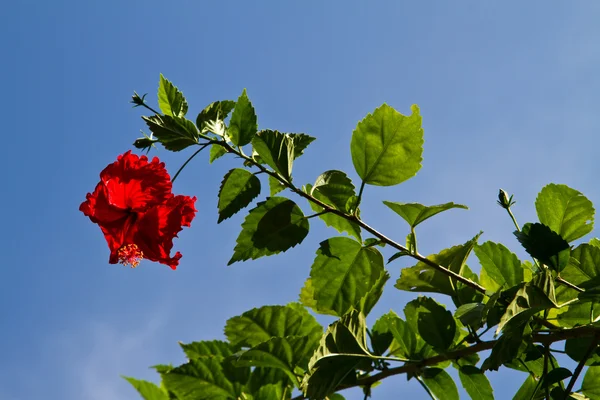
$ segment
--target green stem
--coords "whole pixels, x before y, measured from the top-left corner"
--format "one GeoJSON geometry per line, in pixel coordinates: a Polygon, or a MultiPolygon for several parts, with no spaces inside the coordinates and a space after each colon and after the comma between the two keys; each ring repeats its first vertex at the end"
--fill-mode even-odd
{"type": "Polygon", "coordinates": [[[307,216],[304,217],[304,219],[308,219],[316,217],[329,213],[328,209],[323,211],[307,216]]]}
{"type": "Polygon", "coordinates": [[[174,183],[176,179],[181,172],[185,167],[194,157],[211,143],[210,142],[204,144],[195,152],[189,157],[179,169],[174,176],[171,181],[174,183]]]}
{"type": "Polygon", "coordinates": [[[584,292],[585,292],[585,290],[580,288],[577,286],[563,279],[562,277],[558,276],[556,279],[556,281],[568,287],[581,293],[584,292]]]}
{"type": "Polygon", "coordinates": [[[510,208],[511,207],[506,208],[506,209],[514,224],[517,230],[518,231],[520,232],[521,230],[517,222],[515,217],[510,208]]]}
{"type": "Polygon", "coordinates": [[[252,158],[243,155],[238,151],[226,143],[220,143],[231,153],[233,153],[274,178],[298,195],[317,205],[327,211],[356,224],[386,244],[400,251],[408,253],[411,257],[444,274],[485,295],[487,290],[482,286],[452,271],[445,267],[440,265],[418,253],[410,253],[407,248],[384,235],[364,222],[355,215],[350,215],[327,204],[304,192],[274,172],[269,170],[264,166],[255,162],[252,158]]]}

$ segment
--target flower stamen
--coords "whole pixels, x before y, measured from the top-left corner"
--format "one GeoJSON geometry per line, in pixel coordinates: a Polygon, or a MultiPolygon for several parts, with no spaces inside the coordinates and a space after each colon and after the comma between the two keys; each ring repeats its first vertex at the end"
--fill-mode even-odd
{"type": "Polygon", "coordinates": [[[144,256],[143,252],[139,248],[136,244],[128,244],[123,246],[119,249],[117,253],[119,262],[125,266],[131,266],[131,268],[137,267],[144,256]]]}

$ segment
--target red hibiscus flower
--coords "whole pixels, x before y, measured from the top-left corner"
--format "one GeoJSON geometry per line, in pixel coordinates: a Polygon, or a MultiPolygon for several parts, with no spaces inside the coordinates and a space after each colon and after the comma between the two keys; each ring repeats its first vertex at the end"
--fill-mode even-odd
{"type": "Polygon", "coordinates": [[[139,157],[129,151],[118,157],[117,161],[107,166],[100,174],[100,180],[93,193],[87,193],[86,201],[81,204],[80,209],[93,222],[99,225],[107,241],[110,251],[109,263],[113,264],[120,263],[136,267],[143,258],[161,263],[175,270],[182,255],[178,252],[171,258],[172,240],[184,226],[189,227],[197,211],[194,206],[196,197],[171,194],[172,183],[163,163],[155,156],[150,163],[146,156],[139,157]]]}

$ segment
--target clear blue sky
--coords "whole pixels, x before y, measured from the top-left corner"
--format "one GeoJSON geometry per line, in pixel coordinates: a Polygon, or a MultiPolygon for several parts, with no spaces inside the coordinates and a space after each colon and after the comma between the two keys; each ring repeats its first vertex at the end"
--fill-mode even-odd
{"type": "MultiPolygon", "coordinates": [[[[138,396],[118,374],[156,380],[148,365],[185,361],[176,342],[220,338],[226,319],[261,304],[283,304],[296,300],[320,240],[337,234],[315,220],[304,244],[280,256],[227,266],[243,215],[217,225],[216,194],[222,175],[236,163],[222,160],[209,167],[206,154],[194,160],[174,185],[174,192],[197,196],[198,217],[175,244],[183,254],[179,270],[148,262],[133,270],[107,263],[109,253],[99,229],[77,210],[86,193],[95,187],[100,170],[129,148],[144,124],[128,102],[134,89],[154,100],[160,71],[183,90],[194,113],[216,99],[235,99],[245,87],[258,112],[259,127],[306,133],[318,138],[295,166],[296,182],[311,182],[326,169],[344,169],[356,180],[349,152],[350,135],[357,122],[384,101],[406,114],[414,102],[421,107],[426,138],[423,167],[416,178],[394,188],[368,188],[363,216],[369,223],[401,241],[407,233],[403,222],[381,204],[381,200],[422,202],[429,205],[453,200],[471,206],[469,211],[455,210],[424,224],[420,231],[420,250],[426,254],[464,242],[483,229],[483,240],[504,241],[517,250],[510,221],[495,203],[498,187],[517,194],[516,214],[520,222],[535,220],[533,200],[543,185],[552,182],[568,184],[600,205],[597,152],[600,147],[600,4],[592,1],[566,2],[529,1],[463,2],[353,1],[301,2],[18,1],[4,4],[0,40],[3,86],[2,107],[3,162],[0,303],[0,398],[6,400],[126,400],[138,396]]],[[[399,376],[374,389],[375,398],[427,398],[419,386],[399,376]]],[[[403,262],[390,265],[392,279],[370,320],[392,308],[399,311],[410,296],[392,288],[403,262]]],[[[514,394],[526,375],[510,371],[489,374],[498,399],[514,394]]],[[[162,149],[153,153],[164,159],[173,173],[184,160],[185,154],[172,155],[162,149]]],[[[361,394],[348,392],[347,399],[361,399],[361,394]]]]}

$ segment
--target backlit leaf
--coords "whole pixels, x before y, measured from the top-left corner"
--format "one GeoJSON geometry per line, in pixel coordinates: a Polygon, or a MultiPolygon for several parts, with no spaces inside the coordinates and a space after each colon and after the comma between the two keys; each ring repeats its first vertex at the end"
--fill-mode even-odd
{"type": "Polygon", "coordinates": [[[281,197],[271,197],[267,201],[258,203],[257,207],[251,210],[242,225],[242,230],[238,237],[233,256],[227,264],[231,266],[234,262],[257,258],[282,252],[301,243],[308,233],[309,229],[309,223],[298,206],[291,200],[281,197]]]}
{"type": "Polygon", "coordinates": [[[250,143],[257,132],[257,117],[254,108],[247,96],[246,90],[245,88],[237,101],[230,120],[228,132],[230,139],[233,144],[241,147],[250,143]]]}
{"type": "Polygon", "coordinates": [[[146,123],[156,139],[168,150],[175,151],[179,151],[198,143],[199,135],[194,123],[182,117],[175,117],[168,115],[161,116],[156,115],[148,117],[141,117],[146,123]]]}
{"type": "Polygon", "coordinates": [[[425,368],[420,377],[423,382],[434,396],[436,400],[459,400],[458,389],[449,374],[442,369],[438,368],[425,368]]]}
{"type": "Polygon", "coordinates": [[[161,110],[164,114],[176,117],[184,117],[188,110],[188,105],[186,100],[182,93],[169,81],[160,73],[160,77],[158,93],[158,103],[161,110]]]}
{"type": "Polygon", "coordinates": [[[541,223],[547,226],[567,241],[571,242],[583,236],[592,231],[595,211],[592,203],[582,194],[576,190],[572,189],[565,185],[553,184],[549,184],[542,189],[538,195],[535,203],[538,216],[541,223]]]}
{"type": "Polygon", "coordinates": [[[225,100],[221,101],[217,101],[212,103],[199,113],[196,120],[196,125],[199,130],[203,133],[209,127],[207,126],[214,124],[218,121],[224,121],[229,113],[234,109],[235,105],[235,101],[229,100],[225,100]]]}
{"type": "Polygon", "coordinates": [[[386,186],[396,185],[414,176],[421,167],[423,139],[423,130],[421,126],[421,117],[419,113],[419,108],[415,105],[411,106],[412,115],[404,116],[385,103],[360,121],[353,133],[351,141],[351,151],[353,164],[358,174],[365,183],[373,185],[386,186]]]}
{"type": "Polygon", "coordinates": [[[417,300],[418,304],[416,309],[417,319],[417,326],[419,335],[429,344],[438,351],[443,351],[448,349],[453,342],[456,331],[456,323],[451,312],[447,310],[431,298],[425,297],[419,297],[417,300]]]}
{"type": "Polygon", "coordinates": [[[198,358],[162,374],[163,382],[168,391],[172,392],[177,396],[185,399],[208,400],[216,398],[237,398],[241,391],[231,381],[227,379],[219,358],[198,358]]]}
{"type": "Polygon", "coordinates": [[[274,196],[280,192],[286,189],[286,186],[281,183],[280,181],[273,177],[274,176],[269,175],[268,182],[269,180],[270,196],[274,196]]]}
{"type": "Polygon", "coordinates": [[[129,377],[122,377],[126,380],[137,390],[144,400],[169,400],[169,396],[167,392],[163,389],[155,384],[154,383],[129,377]]]}
{"type": "Polygon", "coordinates": [[[289,181],[291,180],[292,167],[294,158],[294,150],[293,139],[287,134],[276,131],[268,130],[262,130],[253,137],[252,142],[253,149],[257,152],[263,162],[269,166],[276,172],[285,179],[289,181]]]}
{"type": "MultiPolygon", "coordinates": [[[[319,214],[319,218],[324,221],[327,226],[331,226],[339,232],[346,232],[350,235],[361,241],[361,232],[360,228],[357,224],[339,216],[331,213],[319,214]]],[[[309,202],[311,208],[314,212],[319,213],[323,211],[323,208],[312,202],[309,202]]],[[[312,189],[312,185],[308,184],[304,188],[307,193],[310,193],[312,189]]]]}
{"type": "Polygon", "coordinates": [[[474,400],[494,400],[493,390],[489,381],[483,372],[478,368],[473,366],[465,365],[459,369],[459,377],[463,386],[469,395],[474,400]]]}
{"type": "Polygon", "coordinates": [[[521,261],[507,248],[501,244],[488,241],[480,245],[475,246],[474,251],[482,266],[481,279],[481,283],[487,290],[494,291],[501,289],[506,289],[520,284],[523,280],[524,272],[521,261]]]}
{"type": "Polygon", "coordinates": [[[298,304],[291,304],[286,306],[264,306],[260,308],[255,308],[228,320],[225,327],[225,335],[232,346],[253,347],[259,344],[267,341],[273,337],[304,336],[309,336],[317,339],[321,337],[323,329],[313,316],[309,314],[307,310],[298,304]]]}
{"type": "Polygon", "coordinates": [[[454,208],[468,209],[469,207],[451,202],[443,204],[431,206],[427,206],[417,203],[402,203],[387,201],[382,202],[404,219],[408,223],[410,227],[414,228],[422,222],[441,212],[454,208]]]}
{"type": "Polygon", "coordinates": [[[600,400],[600,367],[589,367],[584,377],[581,389],[582,393],[584,394],[592,400],[600,400]]]}
{"type": "Polygon", "coordinates": [[[311,283],[314,290],[313,295],[316,302],[316,310],[320,312],[331,311],[340,316],[346,313],[349,309],[359,307],[362,298],[367,295],[385,274],[382,255],[378,250],[372,247],[364,247],[359,243],[349,238],[341,237],[334,237],[321,243],[311,270],[311,283]]]}
{"type": "Polygon", "coordinates": [[[229,343],[218,340],[213,340],[209,341],[198,341],[187,344],[179,343],[188,359],[194,359],[204,357],[212,357],[217,356],[225,358],[231,356],[233,353],[232,349],[229,343]]]}

